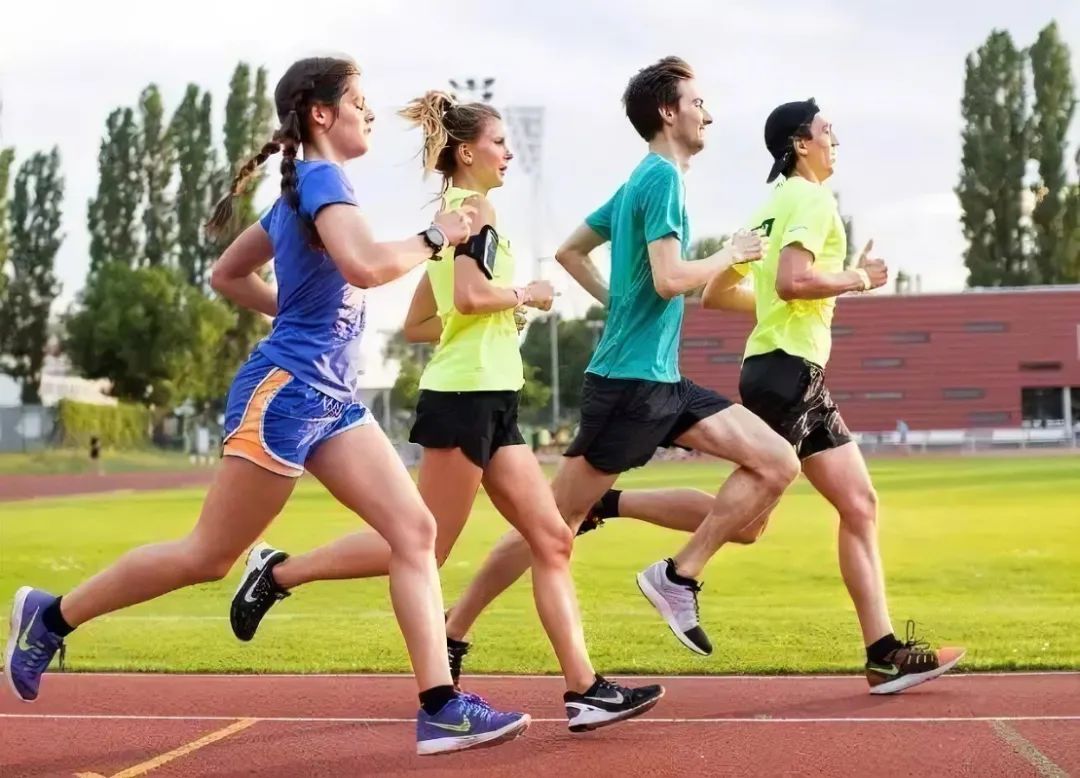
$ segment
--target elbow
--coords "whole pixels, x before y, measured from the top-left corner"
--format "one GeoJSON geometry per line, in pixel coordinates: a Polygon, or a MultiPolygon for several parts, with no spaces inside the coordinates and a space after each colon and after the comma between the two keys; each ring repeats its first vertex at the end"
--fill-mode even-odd
{"type": "Polygon", "coordinates": [[[799,285],[793,280],[781,282],[778,278],[775,288],[777,295],[781,300],[788,301],[799,299],[799,285]]]}
{"type": "Polygon", "coordinates": [[[479,313],[479,303],[473,296],[466,294],[455,294],[454,299],[454,306],[460,314],[471,315],[479,313]]]}
{"type": "Polygon", "coordinates": [[[665,300],[670,300],[677,296],[680,292],[668,279],[658,279],[655,283],[655,289],[658,296],[665,300]]]}
{"type": "Polygon", "coordinates": [[[229,276],[219,264],[215,264],[212,268],[209,280],[210,287],[217,293],[223,296],[227,296],[227,292],[230,280],[229,276]]]}
{"type": "Polygon", "coordinates": [[[380,285],[383,282],[378,278],[378,274],[372,269],[357,261],[347,265],[348,270],[343,275],[348,283],[353,286],[366,290],[380,285]]]}
{"type": "Polygon", "coordinates": [[[403,329],[403,334],[404,338],[408,343],[415,344],[423,343],[427,341],[421,328],[407,324],[403,329]]]}
{"type": "Polygon", "coordinates": [[[565,268],[569,266],[573,261],[573,253],[567,246],[560,246],[555,253],[555,261],[561,266],[565,268]]]}

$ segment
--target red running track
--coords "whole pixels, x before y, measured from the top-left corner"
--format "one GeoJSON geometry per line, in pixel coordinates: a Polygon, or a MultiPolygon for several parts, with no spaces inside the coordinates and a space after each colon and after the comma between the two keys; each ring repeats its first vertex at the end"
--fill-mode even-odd
{"type": "Polygon", "coordinates": [[[217,468],[193,468],[189,470],[171,471],[153,471],[131,472],[99,475],[92,473],[25,475],[0,475],[0,502],[15,500],[135,490],[134,491],[190,487],[209,484],[217,468]]]}
{"type": "Polygon", "coordinates": [[[402,676],[248,676],[51,674],[44,680],[42,700],[31,706],[16,701],[6,691],[0,695],[0,774],[4,776],[234,776],[394,776],[420,773],[430,776],[684,776],[759,775],[1080,776],[1080,673],[952,675],[895,697],[871,697],[861,677],[666,677],[667,697],[646,717],[584,735],[570,735],[563,719],[560,678],[475,676],[468,686],[498,704],[530,711],[535,722],[524,738],[497,748],[436,757],[415,757],[412,723],[416,708],[413,679],[402,676]]]}

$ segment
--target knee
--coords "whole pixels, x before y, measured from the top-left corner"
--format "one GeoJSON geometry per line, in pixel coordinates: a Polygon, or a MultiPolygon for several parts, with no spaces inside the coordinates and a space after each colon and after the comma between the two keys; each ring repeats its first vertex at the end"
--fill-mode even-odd
{"type": "Polygon", "coordinates": [[[185,577],[185,582],[189,585],[220,581],[226,577],[237,560],[238,555],[233,553],[224,553],[219,549],[214,549],[205,547],[196,542],[189,541],[184,543],[178,564],[185,577]]]}
{"type": "Polygon", "coordinates": [[[568,564],[573,548],[574,533],[566,523],[553,521],[547,526],[530,538],[530,548],[535,562],[547,565],[559,566],[568,564]]]}
{"type": "Polygon", "coordinates": [[[857,533],[872,532],[876,531],[878,511],[878,497],[876,492],[871,486],[850,498],[840,509],[840,519],[849,530],[857,533]]]}
{"type": "Polygon", "coordinates": [[[785,441],[777,436],[777,443],[769,449],[767,458],[759,468],[759,472],[765,481],[767,488],[775,492],[778,496],[786,490],[797,478],[801,468],[800,462],[793,448],[785,441]]]}
{"type": "MultiPolygon", "coordinates": [[[[395,555],[432,555],[436,553],[437,526],[434,518],[430,512],[425,510],[398,524],[392,537],[388,537],[387,541],[391,547],[391,552],[395,555]]],[[[445,548],[440,563],[449,555],[449,548],[445,548]]]]}

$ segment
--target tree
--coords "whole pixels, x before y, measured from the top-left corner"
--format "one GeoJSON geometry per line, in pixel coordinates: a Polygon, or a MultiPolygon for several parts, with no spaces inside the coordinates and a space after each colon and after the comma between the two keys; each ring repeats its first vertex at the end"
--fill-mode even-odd
{"type": "Polygon", "coordinates": [[[391,391],[391,406],[395,412],[404,412],[411,414],[415,411],[419,393],[419,383],[424,367],[414,359],[405,359],[399,363],[400,367],[399,372],[391,391]]]}
{"type": "MultiPolygon", "coordinates": [[[[271,123],[273,108],[268,93],[267,75],[264,68],[258,68],[253,86],[250,65],[242,62],[236,66],[231,80],[223,131],[226,167],[219,175],[221,190],[232,178],[236,170],[257,153],[270,137],[273,130],[271,123]]],[[[226,337],[221,354],[226,364],[236,364],[243,360],[254,344],[267,334],[266,320],[258,313],[243,309],[238,312],[236,324],[226,337]]],[[[224,244],[256,220],[254,197],[264,174],[261,170],[252,177],[244,193],[237,197],[234,206],[234,232],[225,237],[224,244]]]]}
{"type": "Polygon", "coordinates": [[[179,270],[160,266],[131,268],[119,263],[108,263],[90,277],[66,323],[67,335],[66,350],[73,363],[86,377],[107,379],[112,383],[111,394],[119,398],[168,408],[188,399],[199,401],[220,399],[231,375],[223,375],[214,355],[226,330],[234,323],[234,314],[219,302],[207,298],[200,290],[185,282],[179,270]]]}
{"type": "MultiPolygon", "coordinates": [[[[7,283],[6,269],[9,255],[10,244],[9,239],[8,196],[10,169],[14,159],[14,148],[2,148],[0,152],[0,302],[7,283]]],[[[3,352],[4,340],[4,334],[0,331],[0,352],[3,352]]]]}
{"type": "MultiPolygon", "coordinates": [[[[607,312],[602,306],[592,306],[584,319],[566,320],[558,319],[559,371],[559,394],[560,406],[565,409],[575,409],[579,407],[581,390],[586,369],[601,335],[607,312]]],[[[550,316],[559,316],[553,312],[548,317],[538,318],[531,323],[522,346],[522,356],[526,365],[535,369],[528,375],[545,387],[552,387],[550,348],[550,316]]]]}
{"type": "Polygon", "coordinates": [[[0,332],[5,333],[6,350],[0,369],[22,383],[21,402],[39,403],[39,386],[47,339],[50,308],[61,287],[54,273],[55,258],[63,239],[60,230],[64,184],[60,169],[59,149],[54,147],[50,153],[36,153],[21,165],[16,176],[10,212],[10,252],[11,274],[0,316],[0,332]]]}
{"type": "Polygon", "coordinates": [[[1056,22],[1051,22],[1040,33],[1030,52],[1033,80],[1034,102],[1032,118],[1032,154],[1038,165],[1039,180],[1032,187],[1036,197],[1036,204],[1031,216],[1034,229],[1034,252],[1033,261],[1036,283],[1050,284],[1080,281],[1080,277],[1069,273],[1075,254],[1071,257],[1065,253],[1068,242],[1065,230],[1070,191],[1065,166],[1068,132],[1076,104],[1072,79],[1069,47],[1062,41],[1056,22]]]}
{"type": "Polygon", "coordinates": [[[99,182],[96,196],[89,201],[87,217],[90,234],[91,273],[107,262],[119,262],[133,268],[139,262],[141,253],[141,232],[138,227],[138,212],[143,200],[144,187],[140,134],[133,109],[117,108],[109,116],[106,123],[106,133],[102,140],[99,153],[99,182]]]}
{"type": "Polygon", "coordinates": [[[544,383],[537,377],[538,367],[532,365],[524,364],[524,384],[521,391],[520,406],[525,411],[536,411],[547,407],[551,400],[552,390],[550,386],[544,383]]]}
{"type": "Polygon", "coordinates": [[[211,124],[211,95],[190,84],[170,123],[169,133],[176,156],[179,177],[176,195],[176,207],[178,254],[178,264],[185,281],[201,289],[207,289],[209,268],[216,255],[216,245],[205,236],[203,225],[210,213],[214,200],[217,159],[213,144],[211,124]]]}
{"type": "Polygon", "coordinates": [[[146,195],[142,220],[145,238],[144,258],[147,266],[171,265],[175,248],[175,208],[167,191],[171,180],[175,159],[174,146],[164,120],[164,109],[158,86],[151,84],[142,93],[139,104],[142,125],[141,164],[146,195]]]}
{"type": "Polygon", "coordinates": [[[1071,186],[1070,191],[1066,199],[1065,213],[1063,219],[1063,242],[1062,255],[1066,262],[1064,270],[1066,277],[1075,280],[1080,280],[1080,150],[1078,148],[1075,159],[1075,172],[1076,182],[1071,186]]]}
{"type": "Polygon", "coordinates": [[[961,223],[968,246],[965,256],[970,286],[1022,285],[1029,282],[1031,278],[1025,251],[1025,232],[1021,218],[1021,197],[1029,144],[1026,102],[1024,54],[1016,49],[1009,33],[995,30],[979,49],[967,57],[964,91],[961,108],[964,125],[962,132],[962,168],[956,192],[962,209],[961,223]]]}

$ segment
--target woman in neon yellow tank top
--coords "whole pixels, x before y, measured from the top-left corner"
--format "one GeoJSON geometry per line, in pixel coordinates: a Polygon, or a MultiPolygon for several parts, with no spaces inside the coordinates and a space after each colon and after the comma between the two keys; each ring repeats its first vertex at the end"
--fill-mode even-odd
{"type": "MultiPolygon", "coordinates": [[[[509,242],[496,232],[495,211],[486,196],[501,184],[511,159],[500,115],[487,104],[459,104],[443,93],[431,92],[413,101],[400,113],[424,132],[424,167],[443,174],[442,207],[473,209],[473,236],[461,252],[449,248],[420,280],[407,316],[405,332],[410,341],[439,343],[421,378],[417,417],[410,439],[424,447],[418,478],[421,495],[437,519],[436,558],[443,564],[469,516],[481,483],[499,511],[527,539],[532,555],[533,589],[539,615],[560,662],[568,689],[563,698],[571,732],[587,731],[640,715],[654,706],[664,692],[660,685],[632,689],[611,683],[594,672],[586,649],[578,606],[569,566],[573,535],[559,513],[548,484],[531,449],[525,444],[517,425],[518,397],[524,380],[514,311],[521,305],[548,310],[553,299],[550,283],[536,281],[518,289],[512,286],[513,262],[509,242]]],[[[270,570],[279,599],[290,589],[312,580],[386,575],[389,559],[385,542],[374,533],[359,533],[301,556],[286,558],[270,570]]],[[[448,637],[448,653],[455,684],[468,643],[448,637]]]]}

